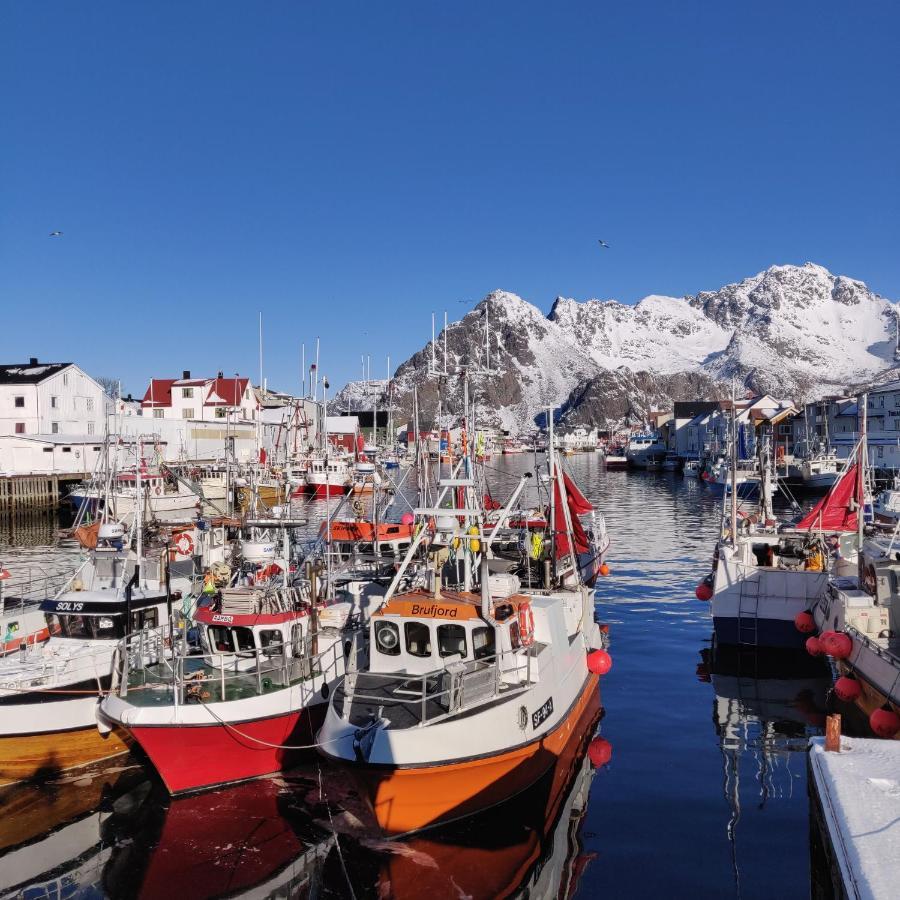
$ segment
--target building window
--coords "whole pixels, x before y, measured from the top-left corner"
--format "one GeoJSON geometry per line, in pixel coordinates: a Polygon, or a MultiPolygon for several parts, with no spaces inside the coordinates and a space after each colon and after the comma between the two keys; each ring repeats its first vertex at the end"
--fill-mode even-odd
{"type": "Polygon", "coordinates": [[[25,400],[24,396],[16,396],[14,399],[14,406],[17,408],[24,408],[25,404],[25,400]]]}
{"type": "Polygon", "coordinates": [[[193,408],[183,408],[182,413],[182,419],[194,419],[194,412],[193,408]]]}
{"type": "Polygon", "coordinates": [[[189,387],[185,387],[187,388],[182,388],[182,398],[190,399],[193,398],[193,388],[189,387]]]}
{"type": "Polygon", "coordinates": [[[93,398],[87,398],[86,403],[86,408],[88,412],[92,412],[94,409],[94,403],[93,398]]]}
{"type": "Polygon", "coordinates": [[[51,408],[55,409],[58,408],[58,397],[56,396],[51,396],[50,400],[50,404],[51,408]]]}
{"type": "Polygon", "coordinates": [[[70,453],[72,452],[72,448],[70,447],[63,447],[62,450],[63,453],[70,453]]]}
{"type": "Polygon", "coordinates": [[[51,453],[53,452],[53,448],[51,447],[44,447],[42,449],[44,453],[51,453]]]}
{"type": "Polygon", "coordinates": [[[64,373],[63,376],[63,382],[64,386],[68,386],[68,373],[64,373]]]}
{"type": "Polygon", "coordinates": [[[156,418],[163,418],[164,416],[164,410],[162,409],[154,409],[153,412],[153,417],[156,418]]]}
{"type": "Polygon", "coordinates": [[[17,422],[15,425],[15,434],[25,434],[25,423],[17,422]]]}
{"type": "Polygon", "coordinates": [[[215,407],[215,418],[222,419],[226,418],[227,410],[223,407],[215,407]]]}
{"type": "Polygon", "coordinates": [[[60,433],[59,432],[59,424],[58,422],[54,422],[52,423],[51,424],[51,433],[56,434],[60,433]]]}
{"type": "Polygon", "coordinates": [[[90,436],[94,434],[94,427],[95,427],[93,422],[89,422],[87,425],[87,432],[90,436]]]}

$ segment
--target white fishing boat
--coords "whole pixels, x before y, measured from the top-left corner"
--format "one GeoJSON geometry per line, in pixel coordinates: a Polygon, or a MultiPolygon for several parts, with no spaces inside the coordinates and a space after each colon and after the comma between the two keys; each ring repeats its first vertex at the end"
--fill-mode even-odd
{"type": "Polygon", "coordinates": [[[628,464],[636,468],[646,468],[649,460],[665,456],[668,449],[657,432],[642,432],[631,435],[625,454],[628,464]]]}
{"type": "Polygon", "coordinates": [[[699,479],[702,469],[702,463],[698,460],[687,460],[683,466],[682,473],[685,478],[694,479],[699,479]]]}
{"type": "Polygon", "coordinates": [[[891,487],[878,493],[873,502],[873,511],[875,523],[893,528],[900,520],[900,476],[895,476],[891,487]]]}
{"type": "Polygon", "coordinates": [[[108,525],[100,531],[99,543],[62,592],[42,603],[40,609],[46,615],[50,637],[46,642],[0,660],[0,785],[26,780],[39,772],[54,773],[126,751],[123,735],[98,721],[99,696],[109,685],[115,648],[126,633],[156,626],[170,614],[171,595],[167,592],[165,551],[149,558],[142,553],[140,539],[136,553],[123,545],[124,530],[118,525],[108,525]]]}
{"type": "Polygon", "coordinates": [[[835,685],[835,691],[842,700],[856,703],[869,718],[871,728],[880,737],[894,737],[900,730],[900,594],[900,546],[896,531],[893,535],[864,540],[859,569],[862,574],[834,577],[811,611],[819,634],[807,648],[814,653],[824,653],[835,659],[840,676],[835,685]]]}
{"type": "Polygon", "coordinates": [[[305,477],[305,491],[316,496],[328,496],[345,494],[350,490],[352,483],[350,460],[346,454],[335,452],[314,455],[310,459],[309,464],[305,477]]]}
{"type": "Polygon", "coordinates": [[[800,462],[800,473],[804,487],[811,489],[830,488],[837,480],[842,464],[834,452],[821,452],[800,462]]]}
{"type": "Polygon", "coordinates": [[[715,548],[712,573],[697,586],[697,598],[709,602],[717,642],[734,645],[802,648],[804,637],[794,626],[795,617],[812,608],[826,589],[829,572],[840,573],[853,566],[858,545],[857,531],[861,523],[856,512],[863,491],[861,471],[855,462],[847,468],[841,479],[810,513],[787,529],[773,517],[771,498],[772,475],[765,457],[759,467],[762,474],[758,509],[742,508],[730,490],[725,496],[720,537],[715,548]]]}
{"type": "Polygon", "coordinates": [[[68,496],[73,505],[79,508],[85,505],[95,510],[102,505],[111,519],[122,522],[129,521],[134,517],[137,506],[140,505],[143,518],[171,519],[180,516],[189,516],[199,509],[201,502],[198,492],[187,487],[184,481],[161,471],[150,471],[145,469],[139,476],[136,472],[121,472],[116,474],[108,491],[103,485],[88,486],[73,490],[68,496]]]}
{"type": "MultiPolygon", "coordinates": [[[[456,506],[417,509],[421,519],[436,518],[435,532],[422,527],[370,622],[368,659],[352,650],[348,674],[335,692],[317,739],[321,753],[349,767],[362,782],[379,825],[389,833],[408,832],[466,816],[529,789],[556,761],[571,741],[581,738],[573,729],[597,698],[598,675],[610,667],[604,637],[594,620],[594,592],[580,581],[577,554],[587,542],[575,510],[587,501],[572,494],[550,449],[552,522],[565,521],[547,555],[545,584],[539,589],[522,587],[518,578],[492,552],[492,536],[485,536],[471,478],[452,477],[443,482],[444,495],[454,490],[456,506]],[[414,552],[427,537],[431,566],[425,584],[398,591],[414,552]],[[464,561],[462,582],[448,587],[442,579],[453,546],[464,561]],[[459,489],[466,495],[460,507],[459,489]]],[[[500,514],[496,528],[500,529],[527,481],[523,478],[500,514]]]]}

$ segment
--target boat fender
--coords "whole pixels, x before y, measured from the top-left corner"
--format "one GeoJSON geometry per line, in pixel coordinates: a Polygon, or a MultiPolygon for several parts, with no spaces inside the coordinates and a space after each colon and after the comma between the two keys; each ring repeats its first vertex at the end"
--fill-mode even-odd
{"type": "Polygon", "coordinates": [[[794,619],[795,628],[802,634],[811,634],[816,628],[814,619],[811,611],[806,610],[797,614],[794,619]]]}
{"type": "Polygon", "coordinates": [[[530,603],[525,603],[519,606],[518,615],[518,620],[520,635],[520,642],[523,647],[530,647],[534,642],[534,621],[532,609],[530,603]]]}
{"type": "Polygon", "coordinates": [[[842,632],[830,631],[820,636],[820,644],[824,652],[828,655],[836,659],[845,659],[849,657],[853,649],[853,642],[849,635],[842,632]]]}
{"type": "Polygon", "coordinates": [[[886,703],[884,706],[872,712],[869,718],[869,723],[872,730],[878,737],[887,738],[893,738],[900,730],[900,718],[886,703]]]}
{"type": "Polygon", "coordinates": [[[587,661],[588,670],[593,673],[601,676],[607,674],[610,670],[612,666],[612,659],[609,653],[605,650],[595,650],[588,654],[587,661]]]}
{"type": "Polygon", "coordinates": [[[713,585],[713,576],[710,574],[703,579],[698,585],[695,591],[695,595],[697,599],[705,602],[711,600],[714,592],[713,585]]]}
{"type": "Polygon", "coordinates": [[[861,686],[858,680],[854,678],[846,676],[841,676],[835,683],[834,688],[835,694],[843,701],[848,702],[852,702],[859,698],[862,692],[861,686]]]}
{"type": "Polygon", "coordinates": [[[598,768],[609,763],[612,755],[612,746],[609,741],[602,737],[596,736],[590,743],[588,749],[588,756],[594,768],[598,768]]]}

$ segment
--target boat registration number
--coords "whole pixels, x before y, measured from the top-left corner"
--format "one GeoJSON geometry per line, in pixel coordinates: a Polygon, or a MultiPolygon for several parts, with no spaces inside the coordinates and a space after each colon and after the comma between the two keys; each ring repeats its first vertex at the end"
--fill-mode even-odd
{"type": "Polygon", "coordinates": [[[553,700],[551,696],[538,710],[532,713],[532,725],[533,729],[537,729],[553,712],[553,700]]]}
{"type": "Polygon", "coordinates": [[[228,615],[214,614],[212,617],[212,621],[216,623],[233,623],[233,616],[228,615]]]}
{"type": "Polygon", "coordinates": [[[78,612],[82,610],[84,606],[84,602],[62,601],[58,601],[55,607],[55,611],[78,612]]]}

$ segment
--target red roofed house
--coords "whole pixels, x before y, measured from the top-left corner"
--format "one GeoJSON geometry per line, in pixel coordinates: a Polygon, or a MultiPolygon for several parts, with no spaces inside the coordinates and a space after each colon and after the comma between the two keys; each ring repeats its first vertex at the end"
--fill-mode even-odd
{"type": "Polygon", "coordinates": [[[144,416],[156,418],[210,421],[232,418],[254,422],[258,414],[258,400],[247,378],[242,377],[224,378],[221,372],[214,378],[192,378],[190,371],[185,370],[181,379],[152,379],[141,403],[144,416]]]}

